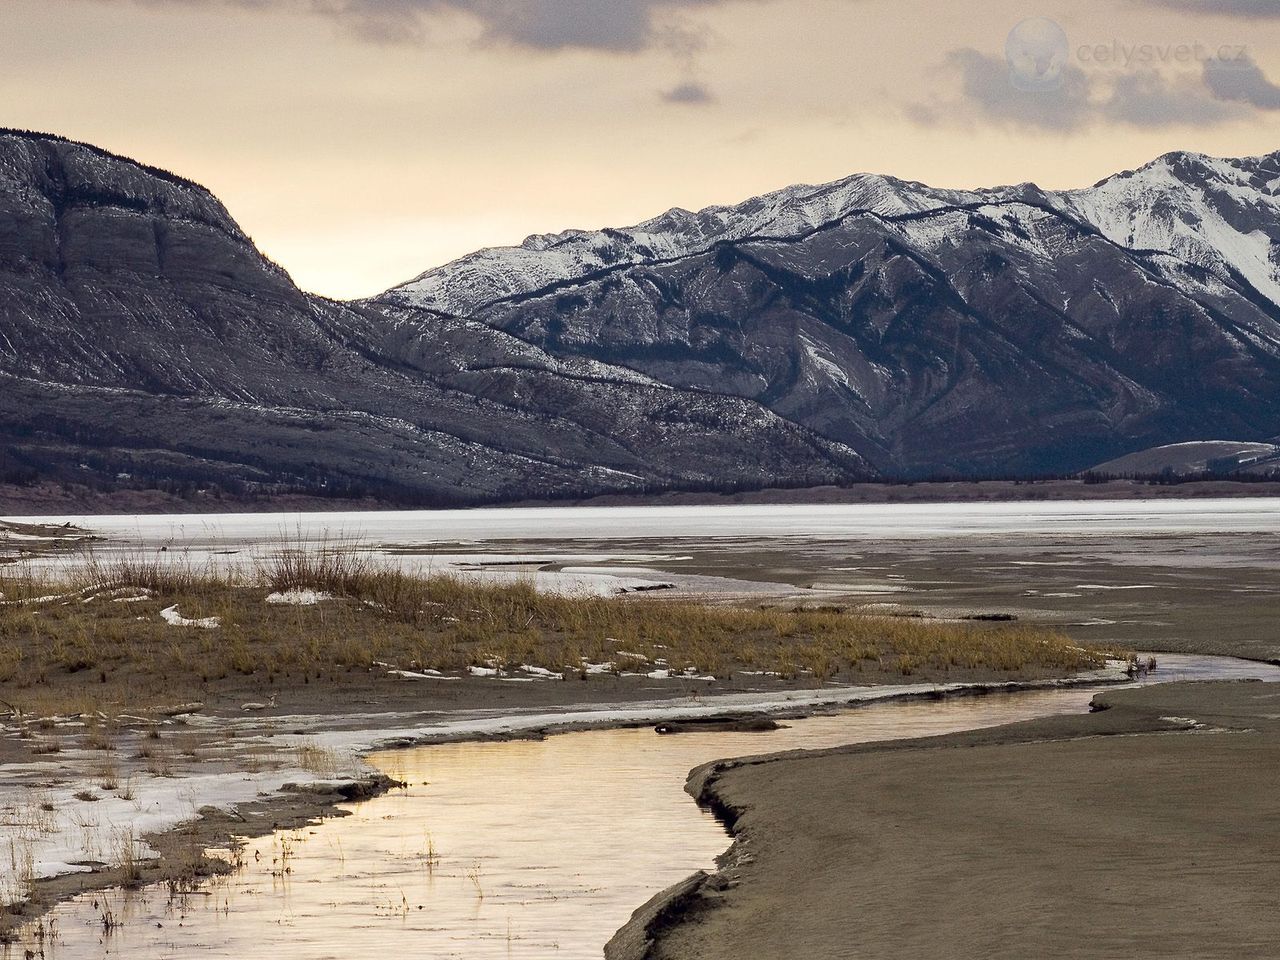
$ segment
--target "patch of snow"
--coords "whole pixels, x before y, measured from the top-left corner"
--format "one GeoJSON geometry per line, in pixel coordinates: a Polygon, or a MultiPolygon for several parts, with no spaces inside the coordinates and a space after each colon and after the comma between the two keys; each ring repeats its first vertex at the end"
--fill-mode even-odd
{"type": "Polygon", "coordinates": [[[264,602],[274,605],[310,606],[334,599],[333,595],[326,592],[296,588],[281,592],[275,592],[267,596],[264,602]]]}
{"type": "Polygon", "coordinates": [[[700,675],[695,671],[690,669],[680,672],[673,671],[669,669],[659,668],[642,675],[652,680],[686,680],[710,682],[716,681],[716,677],[709,675],[700,675]]]}
{"type": "Polygon", "coordinates": [[[403,679],[416,681],[425,680],[442,681],[446,682],[453,681],[459,681],[463,678],[445,675],[437,671],[414,671],[395,669],[388,670],[388,675],[403,679]]]}
{"type": "Polygon", "coordinates": [[[1247,161],[1223,161],[1201,155],[1179,154],[1164,156],[1138,170],[1112,177],[1092,187],[1053,195],[1053,199],[1071,213],[1097,227],[1111,241],[1131,249],[1160,251],[1206,268],[1226,280],[1232,270],[1244,276],[1252,286],[1275,303],[1280,304],[1280,272],[1274,256],[1272,239],[1258,225],[1264,222],[1275,224],[1280,207],[1274,195],[1253,187],[1247,161]]]}
{"type": "Polygon", "coordinates": [[[1159,718],[1161,721],[1171,723],[1187,729],[1201,729],[1205,728],[1205,724],[1192,718],[1188,718],[1175,716],[1163,716],[1159,718]]]}
{"type": "Polygon", "coordinates": [[[851,382],[847,373],[835,359],[827,348],[820,346],[807,336],[801,333],[800,340],[810,369],[807,373],[812,381],[815,373],[820,374],[831,381],[844,387],[857,394],[857,389],[851,382]]]}
{"type": "Polygon", "coordinates": [[[182,616],[178,610],[178,606],[174,605],[161,611],[161,618],[171,626],[187,628],[206,629],[217,629],[222,625],[219,617],[211,617],[196,619],[189,619],[182,616]]]}
{"type": "Polygon", "coordinates": [[[1144,584],[1123,585],[1093,584],[1077,584],[1074,589],[1079,590],[1120,591],[1135,590],[1158,589],[1158,585],[1144,584]]]}
{"type": "Polygon", "coordinates": [[[535,677],[550,680],[563,680],[563,673],[550,670],[545,668],[529,665],[523,665],[518,669],[535,677]]]}
{"type": "MultiPolygon", "coordinates": [[[[37,605],[69,600],[73,598],[76,594],[60,594],[37,597],[11,600],[6,600],[0,599],[0,606],[20,606],[37,605]]],[[[4,594],[0,593],[0,598],[3,598],[4,594]]]]}
{"type": "Polygon", "coordinates": [[[154,592],[147,588],[133,587],[122,587],[114,589],[91,594],[83,598],[80,602],[87,604],[101,600],[107,600],[117,603],[129,603],[146,601],[154,596],[154,592]]]}

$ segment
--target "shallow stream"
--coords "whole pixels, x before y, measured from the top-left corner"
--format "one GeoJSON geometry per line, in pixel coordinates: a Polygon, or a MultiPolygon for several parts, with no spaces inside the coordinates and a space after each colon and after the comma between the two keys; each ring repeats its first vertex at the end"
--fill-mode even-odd
{"type": "MultiPolygon", "coordinates": [[[[81,896],[50,914],[56,938],[16,944],[0,956],[22,957],[28,948],[48,958],[269,958],[273,960],[394,957],[467,958],[601,958],[603,946],[635,909],[661,890],[713,862],[730,845],[723,828],[681,790],[691,767],[719,758],[947,733],[1087,710],[1096,689],[1072,688],[943,700],[894,701],[786,723],[786,728],[768,733],[656,735],[651,728],[576,732],[538,741],[478,742],[435,745],[374,755],[373,764],[410,787],[351,807],[351,816],[249,842],[242,869],[190,895],[174,896],[164,887],[81,896]],[[110,911],[114,926],[104,929],[103,911],[110,911]]],[[[1156,680],[1256,677],[1280,681],[1280,668],[1222,658],[1163,656],[1156,680]]]]}

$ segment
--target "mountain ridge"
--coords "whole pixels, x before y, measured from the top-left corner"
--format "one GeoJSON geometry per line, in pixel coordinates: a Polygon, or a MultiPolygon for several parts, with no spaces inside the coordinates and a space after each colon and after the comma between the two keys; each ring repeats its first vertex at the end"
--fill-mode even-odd
{"type": "MultiPolygon", "coordinates": [[[[751,208],[798,200],[802,194],[825,199],[849,187],[847,200],[836,205],[838,213],[815,217],[796,216],[811,229],[832,225],[861,211],[889,217],[923,213],[948,207],[980,206],[1007,201],[1049,206],[1064,214],[1072,210],[1068,199],[1156,168],[1172,161],[1196,159],[1221,164],[1272,161],[1280,165],[1279,152],[1232,160],[1189,151],[1170,151],[1141,166],[1106,177],[1089,187],[1048,192],[1032,182],[978,188],[936,188],[923,183],[875,173],[858,173],[824,184],[799,184],[778,189],[731,205],[713,205],[694,212],[676,207],[633,226],[566,230],[556,234],[533,234],[517,246],[487,247],[427,271],[368,300],[393,300],[422,308],[445,309],[430,299],[432,280],[439,275],[458,270],[480,258],[521,253],[544,253],[573,243],[601,238],[646,236],[653,226],[671,226],[673,221],[702,222],[745,211],[752,227],[721,233],[714,240],[761,238],[772,235],[795,238],[808,231],[775,234],[761,232],[759,223],[750,219],[751,208]],[[887,210],[862,198],[897,198],[901,210],[887,210]],[[903,201],[904,194],[914,194],[915,206],[903,201]],[[921,197],[934,201],[930,207],[917,203],[921,197]]],[[[653,262],[690,255],[707,248],[683,248],[663,258],[637,260],[632,263],[653,262]]],[[[1081,220],[1105,235],[1104,231],[1086,217],[1081,220]]],[[[465,309],[446,311],[466,315],[465,309]]]]}
{"type": "MultiPolygon", "coordinates": [[[[854,233],[869,233],[933,286],[936,303],[997,331],[1009,316],[1008,304],[990,303],[987,314],[973,305],[991,293],[991,284],[962,276],[970,265],[952,255],[956,246],[968,254],[985,245],[988,264],[998,267],[1021,259],[1022,289],[1005,293],[1033,302],[1041,324],[1083,341],[1093,339],[1092,360],[1132,367],[1116,343],[1151,318],[1177,312],[1213,341],[1224,366],[1223,351],[1256,354],[1268,394],[1274,387],[1278,339],[1276,298],[1280,293],[1273,254],[1277,216],[1272,190],[1253,199],[1270,234],[1260,237],[1249,222],[1237,231],[1227,220],[1239,217],[1239,192],[1274,155],[1232,162],[1177,151],[1087,189],[1052,193],[1028,184],[982,190],[942,190],[874,175],[857,175],[825,186],[788,188],[738,205],[684,215],[673,247],[660,257],[646,232],[672,213],[631,228],[558,234],[550,254],[542,237],[519,248],[489,249],[442,267],[373,301],[424,311],[452,311],[522,335],[560,355],[577,352],[655,373],[655,367],[635,363],[637,342],[612,352],[598,348],[601,336],[627,340],[620,315],[600,327],[600,298],[609,284],[630,284],[627,317],[657,326],[671,318],[670,303],[643,302],[656,273],[670,273],[710,254],[725,264],[749,251],[797,249],[825,232],[843,239],[832,242],[847,247],[854,233]],[[1073,317],[1072,297],[1052,287],[1079,286],[1087,277],[1061,277],[1069,255],[1091,243],[1095,249],[1083,256],[1109,272],[1128,274],[1115,292],[1091,290],[1092,308],[1073,317]],[[1164,190],[1147,211],[1108,197],[1089,204],[1090,192],[1135,179],[1164,190]],[[1213,241],[1187,247],[1177,226],[1182,221],[1220,225],[1213,241]],[[1164,231],[1140,234],[1156,241],[1137,245],[1117,227],[1141,215],[1164,231]],[[570,343],[561,312],[589,302],[592,315],[570,343]],[[1147,302],[1126,307],[1107,330],[1095,329],[1099,306],[1116,313],[1116,303],[1136,296],[1147,302]],[[1264,253],[1243,264],[1238,254],[1242,237],[1259,250],[1264,253]],[[816,199],[816,207],[779,212],[776,206],[816,199]],[[1196,185],[1185,173],[1190,168],[1205,181],[1196,185]],[[1196,192],[1200,207],[1188,204],[1196,192]]],[[[1170,431],[1209,429],[1213,413],[1186,409],[1196,402],[1188,381],[1188,356],[1174,373],[1178,397],[1164,397],[1159,382],[1125,384],[1117,369],[1106,373],[1135,402],[1184,410],[1160,412],[1162,419],[1134,437],[1097,437],[1093,449],[1033,458],[1032,468],[1055,470],[1086,467],[1090,454],[1118,450],[1127,441],[1163,440],[1170,431]]],[[[788,391],[771,377],[763,390],[729,387],[866,454],[868,444],[890,451],[899,440],[876,436],[877,424],[896,412],[888,403],[860,425],[835,425],[771,398],[788,391]]],[[[965,453],[931,463],[921,457],[881,456],[876,465],[884,471],[1013,469],[1029,466],[1012,452],[980,462],[965,453]]],[[[1218,411],[1233,414],[1232,426],[1246,430],[1259,412],[1256,402],[1247,413],[1231,402],[1228,377],[1216,382],[1218,411]]],[[[793,355],[830,333],[830,324],[796,337],[787,351],[793,355]]],[[[797,292],[795,274],[773,292],[783,299],[797,292]]],[[[1272,433],[1274,409],[1268,404],[1264,423],[1251,429],[1272,433]]],[[[759,354],[760,343],[742,342],[725,349],[759,354]]],[[[1043,366],[1046,356],[1020,357],[1021,367],[1043,366]]],[[[1095,433],[1123,431],[1122,424],[1100,424],[1095,433]]],[[[663,350],[682,347],[677,338],[666,340],[663,350]]],[[[706,386],[692,377],[671,382],[706,386]]],[[[840,285],[840,278],[829,272],[825,280],[840,285]]],[[[913,374],[904,368],[895,374],[905,380],[913,374]]],[[[866,358],[869,343],[855,345],[866,358]]],[[[828,373],[842,366],[825,362],[828,373]]],[[[801,402],[819,407],[818,397],[801,402]]]]}
{"type": "Polygon", "coordinates": [[[399,335],[393,317],[302,293],[279,267],[261,256],[211,193],[66,139],[0,135],[0,373],[15,380],[0,398],[0,438],[5,458],[75,478],[81,470],[104,479],[161,468],[171,478],[352,495],[366,492],[430,503],[464,503],[620,489],[668,488],[721,482],[751,486],[835,478],[859,472],[857,456],[738,398],[696,395],[593,360],[555,358],[501,331],[399,335]],[[737,432],[706,430],[699,421],[737,422],[737,432]]]}
{"type": "Polygon", "coordinates": [[[1140,449],[1217,435],[1257,441],[1280,433],[1280,204],[1276,153],[1230,161],[1177,151],[1079,190],[1052,192],[1028,183],[975,190],[938,189],[873,173],[782,189],[732,206],[670,210],[633,227],[534,235],[518,247],[485,248],[374,297],[345,303],[299,291],[284,269],[264,258],[215,196],[184,178],[63,138],[0,131],[0,372],[11,384],[0,401],[0,458],[63,476],[236,486],[455,504],[661,490],[803,486],[879,477],[1067,473],[1140,449]]]}

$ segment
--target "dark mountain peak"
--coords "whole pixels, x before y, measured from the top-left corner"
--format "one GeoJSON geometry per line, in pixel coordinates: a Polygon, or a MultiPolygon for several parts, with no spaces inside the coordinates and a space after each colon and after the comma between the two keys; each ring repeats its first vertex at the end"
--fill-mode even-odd
{"type": "Polygon", "coordinates": [[[866,473],[857,454],[741,397],[680,389],[621,366],[552,355],[511,334],[442,315],[408,324],[394,311],[344,305],[304,294],[258,251],[210,192],[180,177],[62,138],[18,131],[0,134],[0,460],[53,479],[291,489],[338,495],[369,492],[412,502],[461,503],[622,490],[823,483],[866,473]]]}
{"type": "Polygon", "coordinates": [[[204,186],[196,182],[159,167],[151,166],[121,155],[113,153],[101,147],[55,134],[37,131],[0,127],[0,139],[21,140],[37,143],[55,144],[91,153],[103,159],[135,167],[152,176],[179,186],[198,191],[212,196],[204,186]]]}
{"type": "Polygon", "coordinates": [[[144,165],[93,146],[44,134],[8,131],[0,132],[0,177],[6,181],[6,196],[22,193],[34,211],[42,198],[59,218],[71,208],[97,207],[204,224],[245,245],[249,241],[218,199],[201,185],[158,168],[144,165]]]}

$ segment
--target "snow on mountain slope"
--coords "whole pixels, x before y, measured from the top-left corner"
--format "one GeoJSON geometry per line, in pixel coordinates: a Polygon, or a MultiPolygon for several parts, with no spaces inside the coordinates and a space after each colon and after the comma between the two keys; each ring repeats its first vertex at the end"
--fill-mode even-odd
{"type": "Polygon", "coordinates": [[[631,489],[817,484],[868,475],[1071,472],[1136,449],[1215,435],[1258,441],[1280,435],[1280,285],[1275,263],[1280,165],[1274,157],[1227,161],[1176,153],[1087,189],[1049,194],[1030,184],[982,190],[944,190],[873,174],[783,190],[730,207],[673,211],[631,228],[533,236],[520,247],[479,251],[370,301],[345,305],[306,295],[256,250],[211,194],[179,178],[58,138],[0,131],[0,450],[60,477],[89,463],[106,478],[140,474],[325,490],[382,491],[419,502],[474,502],[631,489]]]}
{"type": "Polygon", "coordinates": [[[39,476],[107,484],[126,479],[359,495],[371,492],[405,502],[462,503],[672,486],[766,485],[828,482],[866,474],[857,453],[811,433],[747,398],[677,388],[631,368],[587,357],[553,355],[524,339],[471,319],[433,316],[404,323],[395,311],[342,304],[307,295],[257,250],[215,197],[192,182],[86,145],[43,134],[0,130],[0,463],[17,464],[39,476]]]}
{"type": "MultiPolygon", "coordinates": [[[[721,242],[757,238],[788,238],[859,214],[898,220],[941,208],[986,205],[983,214],[1005,223],[1012,238],[1035,232],[1027,226],[1042,219],[1037,208],[1048,208],[1092,226],[1110,241],[1133,251],[1159,251],[1205,269],[1225,282],[1241,278],[1273,304],[1280,305],[1280,271],[1275,248],[1280,239],[1280,154],[1226,161],[1191,153],[1173,153],[1084,189],[1048,193],[1031,184],[970,190],[940,189],[881,175],[859,174],[827,185],[790,187],[732,206],[714,206],[695,213],[677,208],[634,227],[531,236],[520,247],[488,248],[427,272],[377,299],[385,303],[468,316],[495,302],[525,296],[621,266],[663,262],[705,252],[721,242]]],[[[921,220],[910,231],[925,250],[957,238],[941,220],[921,220]]],[[[1053,246],[1025,237],[1041,256],[1054,256],[1053,246]]]]}
{"type": "Polygon", "coordinates": [[[954,204],[981,202],[983,193],[940,190],[886,176],[859,174],[831,184],[793,186],[732,206],[714,206],[695,212],[676,208],[633,227],[530,236],[520,247],[484,249],[426,273],[379,298],[392,303],[465,316],[493,302],[534,292],[563,281],[578,279],[616,266],[666,261],[707,251],[719,242],[754,237],[793,237],[860,211],[886,216],[897,216],[954,204]]]}
{"type": "Polygon", "coordinates": [[[1170,153],[1137,170],[1115,175],[1092,187],[1053,195],[1065,210],[1097,227],[1109,240],[1133,250],[1159,250],[1205,268],[1226,280],[1235,272],[1274,304],[1280,305],[1280,268],[1275,247],[1280,238],[1280,154],[1233,160],[1218,159],[1195,153],[1170,153]]]}
{"type": "Polygon", "coordinates": [[[397,317],[400,334],[462,322],[498,329],[559,359],[573,357],[640,373],[677,388],[746,398],[858,452],[884,473],[1074,471],[1133,449],[1209,435],[1274,436],[1280,427],[1280,315],[1271,293],[1275,185],[1267,158],[1233,162],[1175,154],[1087,189],[1054,195],[1029,184],[970,191],[943,190],[866,174],[823,187],[794,187],[734,206],[670,213],[633,228],[533,237],[520,248],[487,250],[439,269],[369,305],[397,317]]]}
{"type": "Polygon", "coordinates": [[[1165,472],[1181,475],[1203,473],[1214,464],[1220,472],[1258,468],[1268,472],[1280,467],[1280,446],[1269,443],[1213,440],[1178,443],[1135,452],[1096,466],[1091,472],[1107,475],[1155,474],[1165,472]]]}

